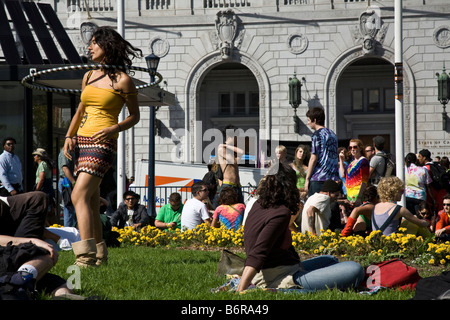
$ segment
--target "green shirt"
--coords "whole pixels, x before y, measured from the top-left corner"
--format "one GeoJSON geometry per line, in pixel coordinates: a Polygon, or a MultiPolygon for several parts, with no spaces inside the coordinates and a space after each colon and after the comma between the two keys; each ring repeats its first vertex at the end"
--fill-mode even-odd
{"type": "Polygon", "coordinates": [[[164,223],[168,223],[175,222],[177,223],[177,228],[181,228],[181,213],[183,209],[183,204],[181,204],[179,208],[175,211],[174,211],[171,206],[169,202],[167,204],[160,208],[155,219],[164,223]]]}
{"type": "Polygon", "coordinates": [[[35,183],[37,184],[39,181],[40,180],[39,177],[40,172],[45,172],[45,177],[46,179],[50,179],[52,176],[52,174],[46,162],[45,161],[41,161],[38,166],[36,172],[36,178],[35,183]]]}

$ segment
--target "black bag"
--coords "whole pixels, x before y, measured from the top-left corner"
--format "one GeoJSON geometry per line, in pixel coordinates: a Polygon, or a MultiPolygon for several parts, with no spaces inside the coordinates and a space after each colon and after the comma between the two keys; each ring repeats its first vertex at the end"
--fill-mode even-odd
{"type": "Polygon", "coordinates": [[[445,189],[450,192],[450,176],[445,169],[445,168],[437,164],[434,163],[429,165],[430,169],[430,173],[432,180],[433,180],[432,185],[435,189],[445,189]]]}
{"type": "Polygon", "coordinates": [[[412,300],[437,300],[450,299],[450,271],[443,271],[441,275],[423,278],[418,281],[416,288],[415,294],[412,300]]]}
{"type": "Polygon", "coordinates": [[[385,171],[383,177],[389,177],[395,175],[395,171],[396,167],[395,163],[392,159],[392,156],[389,154],[382,154],[384,155],[379,155],[384,158],[385,162],[385,171]]]}

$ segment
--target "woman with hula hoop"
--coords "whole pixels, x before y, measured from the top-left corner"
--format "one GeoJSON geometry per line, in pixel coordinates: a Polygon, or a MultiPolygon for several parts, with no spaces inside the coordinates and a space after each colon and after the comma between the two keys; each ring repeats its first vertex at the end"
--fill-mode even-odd
{"type": "Polygon", "coordinates": [[[92,61],[109,66],[105,68],[96,69],[89,71],[84,75],[82,84],[81,101],[68,129],[64,146],[64,153],[67,158],[71,159],[70,151],[75,150],[75,172],[77,179],[71,197],[76,212],[81,241],[73,243],[72,247],[76,258],[76,265],[84,267],[105,264],[107,260],[107,247],[103,240],[102,225],[99,213],[100,199],[100,192],[99,187],[104,175],[112,165],[117,149],[117,139],[120,131],[126,130],[138,123],[140,117],[136,86],[126,70],[116,66],[131,66],[131,57],[142,57],[142,51],[134,47],[110,27],[99,27],[94,33],[88,48],[90,52],[92,61]],[[125,103],[130,115],[119,124],[118,117],[125,103]],[[76,143],[71,139],[76,135],[76,143]]]}

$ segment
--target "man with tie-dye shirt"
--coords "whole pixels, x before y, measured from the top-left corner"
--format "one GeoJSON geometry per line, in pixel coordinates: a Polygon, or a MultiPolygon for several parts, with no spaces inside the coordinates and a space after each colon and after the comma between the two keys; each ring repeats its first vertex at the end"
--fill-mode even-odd
{"type": "Polygon", "coordinates": [[[308,110],[306,114],[309,127],[315,131],[311,138],[311,153],[305,184],[305,189],[308,190],[308,196],[310,196],[317,192],[320,192],[322,186],[325,181],[330,180],[339,181],[338,152],[338,141],[335,133],[324,126],[325,120],[325,114],[323,108],[315,107],[308,110]]]}

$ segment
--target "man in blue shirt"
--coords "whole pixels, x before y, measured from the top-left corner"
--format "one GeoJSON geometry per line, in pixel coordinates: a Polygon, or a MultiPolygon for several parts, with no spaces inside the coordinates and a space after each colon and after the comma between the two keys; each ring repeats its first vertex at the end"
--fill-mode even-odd
{"type": "Polygon", "coordinates": [[[325,119],[325,114],[323,108],[315,107],[308,110],[306,114],[309,127],[315,131],[311,138],[311,154],[308,166],[305,184],[305,190],[308,190],[308,197],[320,191],[324,182],[328,180],[339,181],[338,152],[338,140],[336,134],[331,130],[324,127],[325,119]]]}
{"type": "Polygon", "coordinates": [[[23,192],[22,179],[22,167],[21,162],[18,156],[14,153],[16,141],[13,137],[8,137],[3,140],[3,144],[4,152],[0,156],[0,179],[1,183],[0,192],[0,196],[10,196],[18,194],[23,192]]]}

